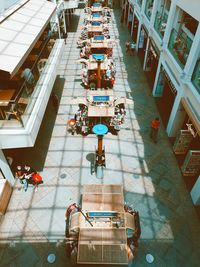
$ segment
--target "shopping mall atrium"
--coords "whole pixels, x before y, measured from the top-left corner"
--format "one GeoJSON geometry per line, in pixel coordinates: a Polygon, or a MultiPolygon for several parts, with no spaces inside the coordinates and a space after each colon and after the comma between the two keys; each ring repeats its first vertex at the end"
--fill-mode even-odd
{"type": "Polygon", "coordinates": [[[200,0],[0,0],[0,267],[81,267],[90,266],[173,267],[200,267],[200,23],[200,0]]]}

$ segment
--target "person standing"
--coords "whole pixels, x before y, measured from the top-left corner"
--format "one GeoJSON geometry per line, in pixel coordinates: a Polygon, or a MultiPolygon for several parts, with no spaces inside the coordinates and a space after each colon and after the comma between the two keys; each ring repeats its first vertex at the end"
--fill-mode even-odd
{"type": "Polygon", "coordinates": [[[160,121],[158,117],[157,117],[151,121],[151,129],[150,136],[154,142],[155,143],[157,143],[157,139],[159,127],[160,125],[160,121]]]}
{"type": "Polygon", "coordinates": [[[127,41],[125,44],[126,49],[126,53],[130,52],[130,46],[131,46],[130,42],[127,41]]]}
{"type": "Polygon", "coordinates": [[[136,46],[134,42],[132,42],[130,46],[130,55],[133,56],[134,55],[134,51],[136,46]]]}
{"type": "Polygon", "coordinates": [[[66,45],[67,41],[66,43],[67,36],[68,38],[68,33],[64,31],[63,34],[63,36],[65,44],[66,45]]]}

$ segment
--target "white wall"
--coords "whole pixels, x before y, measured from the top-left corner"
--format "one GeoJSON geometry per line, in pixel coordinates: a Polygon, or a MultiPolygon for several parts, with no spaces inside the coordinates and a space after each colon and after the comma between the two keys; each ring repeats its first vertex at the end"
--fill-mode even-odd
{"type": "Polygon", "coordinates": [[[0,13],[1,13],[5,10],[12,6],[14,4],[15,4],[21,0],[0,0],[0,13]]]}
{"type": "Polygon", "coordinates": [[[200,21],[200,0],[177,0],[177,5],[186,12],[193,17],[198,21],[200,21]]]}

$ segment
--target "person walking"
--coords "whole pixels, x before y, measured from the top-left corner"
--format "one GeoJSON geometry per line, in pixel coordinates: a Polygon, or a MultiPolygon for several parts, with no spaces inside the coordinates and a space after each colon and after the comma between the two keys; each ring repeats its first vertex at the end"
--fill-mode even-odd
{"type": "Polygon", "coordinates": [[[130,55],[133,56],[134,55],[134,51],[136,46],[134,42],[133,41],[130,45],[130,55]]]}
{"type": "Polygon", "coordinates": [[[158,117],[157,117],[151,121],[151,127],[150,136],[154,142],[155,143],[157,143],[157,139],[159,127],[160,125],[160,121],[158,117]]]}
{"type": "Polygon", "coordinates": [[[68,33],[64,31],[63,34],[63,38],[66,46],[67,41],[66,41],[68,37],[68,33]]]}
{"type": "Polygon", "coordinates": [[[131,43],[127,41],[125,44],[126,49],[126,53],[128,53],[129,52],[130,54],[130,50],[131,46],[130,48],[131,44],[131,43]]]}

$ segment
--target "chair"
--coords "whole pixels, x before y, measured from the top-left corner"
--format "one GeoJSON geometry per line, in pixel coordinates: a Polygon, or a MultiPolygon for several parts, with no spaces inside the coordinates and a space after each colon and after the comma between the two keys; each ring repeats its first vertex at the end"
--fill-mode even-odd
{"type": "Polygon", "coordinates": [[[37,64],[37,68],[39,72],[39,74],[41,74],[44,68],[47,61],[47,59],[40,59],[37,64]]]}

